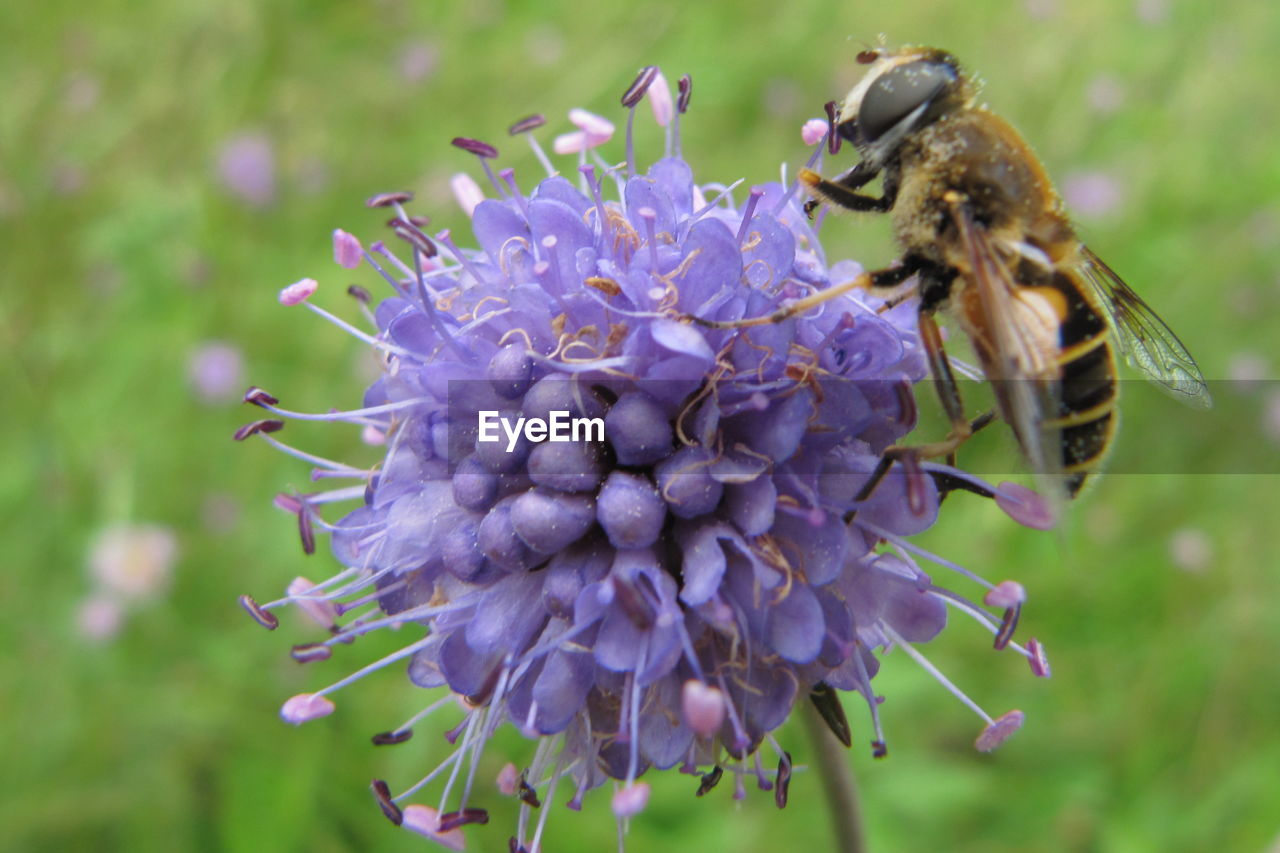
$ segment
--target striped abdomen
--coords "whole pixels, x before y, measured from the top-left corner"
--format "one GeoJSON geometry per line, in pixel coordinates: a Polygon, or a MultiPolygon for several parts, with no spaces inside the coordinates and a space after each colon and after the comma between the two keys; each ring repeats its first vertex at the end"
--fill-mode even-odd
{"type": "Polygon", "coordinates": [[[1116,403],[1118,396],[1116,361],[1109,328],[1102,309],[1092,299],[1083,282],[1077,282],[1072,275],[1057,271],[1050,286],[1065,296],[1066,311],[1059,333],[1060,352],[1056,360],[1060,370],[1058,409],[1043,424],[1046,430],[1056,433],[1061,446],[1061,467],[1069,496],[1074,497],[1081,489],[1088,476],[1098,468],[1110,447],[1117,423],[1116,403]]]}

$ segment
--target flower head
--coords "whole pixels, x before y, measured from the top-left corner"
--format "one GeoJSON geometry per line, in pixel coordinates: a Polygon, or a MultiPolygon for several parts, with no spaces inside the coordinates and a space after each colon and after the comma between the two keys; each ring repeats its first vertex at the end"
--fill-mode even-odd
{"type": "MultiPolygon", "coordinates": [[[[367,291],[354,290],[377,331],[362,332],[303,299],[292,299],[371,343],[385,367],[357,410],[319,415],[292,413],[259,388],[245,398],[276,416],[241,428],[318,466],[314,478],[351,478],[350,488],[280,497],[276,503],[297,516],[305,550],[314,550],[314,528],[326,530],[343,571],[319,585],[297,581],[284,599],[265,605],[241,599],[258,621],[273,628],[277,606],[293,602],[334,632],[330,639],[294,649],[298,661],[325,660],[334,646],[391,625],[413,625],[408,646],[350,678],[286,703],[285,718],[297,723],[330,711],[321,699],[379,665],[407,659],[412,683],[460,697],[465,719],[450,733],[457,752],[397,797],[381,782],[374,790],[388,817],[442,840],[488,814],[470,806],[476,755],[498,725],[510,723],[539,743],[516,787],[509,770],[502,788],[516,791],[526,810],[549,801],[560,782],[572,787],[571,807],[609,778],[621,782],[611,807],[621,821],[643,810],[650,787],[636,779],[650,768],[708,769],[706,789],[725,771],[775,784],[754,754],[765,745],[778,756],[780,790],[791,760],[771,735],[799,700],[834,688],[857,691],[869,704],[881,753],[873,649],[902,645],[928,666],[914,646],[942,630],[949,605],[974,615],[1006,646],[1031,654],[1010,640],[1022,596],[996,595],[1004,620],[933,581],[914,560],[923,553],[906,539],[934,522],[942,494],[959,484],[990,496],[997,491],[945,466],[883,467],[882,452],[914,427],[912,385],[927,374],[910,309],[880,311],[880,301],[851,292],[806,315],[746,328],[714,328],[691,320],[733,321],[762,316],[861,272],[854,262],[828,263],[793,188],[777,183],[751,187],[739,203],[737,185],[699,184],[678,152],[678,119],[690,100],[685,77],[665,156],[639,169],[628,137],[626,166],[609,165],[596,152],[612,124],[582,111],[570,115],[583,137],[575,175],[551,174],[526,192],[509,169],[493,174],[494,146],[460,137],[453,144],[480,157],[492,195],[464,199],[479,249],[461,248],[447,230],[428,236],[407,209],[409,194],[386,194],[370,202],[391,209],[403,252],[377,241],[363,254],[393,293],[370,311],[367,291]],[[369,469],[320,460],[271,437],[288,417],[348,421],[385,439],[385,458],[369,469]],[[448,770],[438,809],[397,804],[448,770]],[[334,522],[320,510],[343,500],[357,505],[334,522]]],[[[453,702],[446,697],[375,743],[403,743],[417,718],[453,702]]],[[[648,68],[623,99],[633,111],[657,73],[648,68]]],[[[537,849],[546,813],[528,839],[523,819],[512,849],[537,849]]],[[[347,267],[356,239],[339,230],[334,255],[347,267]]],[[[513,126],[548,160],[529,132],[543,122],[534,116],[513,126]]]]}

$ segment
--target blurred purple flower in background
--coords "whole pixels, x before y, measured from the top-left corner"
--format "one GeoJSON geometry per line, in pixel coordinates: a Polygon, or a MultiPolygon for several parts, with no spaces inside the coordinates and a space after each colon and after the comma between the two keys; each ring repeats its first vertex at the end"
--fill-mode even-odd
{"type": "Polygon", "coordinates": [[[1102,217],[1114,212],[1123,200],[1123,191],[1117,180],[1103,171],[1080,171],[1071,173],[1064,177],[1062,188],[1063,198],[1069,208],[1081,216],[1090,217],[1102,217]]]}
{"type": "MultiPolygon", "coordinates": [[[[552,174],[526,192],[509,169],[493,173],[494,147],[472,139],[454,143],[477,156],[489,182],[486,200],[466,181],[454,182],[480,248],[461,249],[447,230],[428,237],[403,192],[374,197],[408,252],[334,232],[335,259],[345,270],[367,263],[394,293],[375,307],[363,288],[350,289],[376,331],[363,332],[309,302],[317,283],[307,278],[280,293],[285,304],[302,304],[374,346],[386,367],[357,410],[318,414],[287,411],[266,391],[251,388],[245,399],[273,413],[242,428],[315,466],[314,480],[352,480],[350,487],[277,497],[277,505],[296,515],[305,551],[314,551],[316,529],[328,532],[342,571],[318,586],[299,578],[278,602],[241,601],[261,624],[276,627],[275,608],[293,603],[333,636],[292,650],[299,662],[319,661],[365,633],[406,624],[414,636],[401,650],[324,689],[290,698],[281,715],[296,724],[332,713],[331,694],[373,670],[404,660],[413,685],[448,691],[374,743],[401,744],[430,712],[464,714],[447,732],[455,750],[441,765],[399,793],[376,781],[373,792],[390,820],[458,849],[460,827],[489,820],[472,802],[479,755],[496,728],[509,722],[538,743],[517,782],[506,768],[498,785],[522,802],[512,849],[538,850],[548,810],[530,827],[531,814],[565,785],[573,809],[590,789],[616,779],[612,810],[621,822],[645,808],[650,787],[638,778],[651,767],[703,774],[703,790],[729,772],[739,798],[750,775],[785,804],[791,757],[771,734],[811,693],[838,737],[850,737],[833,689],[857,692],[869,706],[875,754],[884,754],[873,650],[901,647],[985,719],[977,748],[992,749],[1021,723],[1020,711],[992,720],[914,649],[942,631],[949,607],[964,611],[1047,676],[1040,646],[1010,642],[1023,594],[1016,583],[991,584],[907,539],[932,525],[944,493],[959,486],[990,496],[998,490],[944,465],[895,466],[871,489],[883,452],[915,426],[912,386],[927,375],[910,305],[880,313],[881,301],[855,293],[776,324],[716,331],[689,321],[753,318],[858,274],[852,261],[829,264],[793,187],[698,184],[679,152],[678,123],[690,100],[686,77],[675,100],[653,67],[623,96],[629,115],[625,164],[609,165],[597,153],[613,127],[596,115],[574,110],[576,173],[557,175],[531,132],[544,123],[536,115],[513,126],[552,174]],[[385,438],[385,458],[371,469],[320,459],[278,441],[284,418],[344,421],[385,438]],[[629,135],[636,105],[646,95],[667,132],[666,156],[640,170],[629,135]],[[557,411],[600,429],[562,442],[511,432],[486,441],[485,412],[505,424],[555,421],[557,411]],[[953,570],[986,595],[980,604],[933,581],[916,558],[953,570]],[[404,804],[408,797],[440,779],[438,807],[404,804]],[[335,522],[321,512],[338,502],[356,504],[335,522]]],[[[999,488],[1003,506],[1018,507],[1027,495],[999,488]]]]}
{"type": "Polygon", "coordinates": [[[173,568],[179,553],[177,537],[171,528],[150,524],[115,523],[100,529],[89,542],[86,565],[92,589],[77,611],[75,622],[78,632],[86,639],[102,642],[114,638],[122,628],[129,609],[157,599],[166,593],[172,581],[173,568]]]}
{"type": "Polygon", "coordinates": [[[238,198],[253,207],[266,207],[276,199],[276,167],[274,145],[264,133],[248,132],[231,137],[223,144],[218,156],[217,168],[218,176],[225,188],[238,198]]]}
{"type": "Polygon", "coordinates": [[[197,346],[188,359],[188,379],[196,395],[205,405],[216,405],[238,398],[243,388],[244,361],[240,350],[231,344],[218,341],[206,341],[197,346]]]}

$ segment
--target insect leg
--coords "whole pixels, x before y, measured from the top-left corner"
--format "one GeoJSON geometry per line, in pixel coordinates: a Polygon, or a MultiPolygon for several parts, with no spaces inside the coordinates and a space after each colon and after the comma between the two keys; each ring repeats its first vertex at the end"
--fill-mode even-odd
{"type": "Polygon", "coordinates": [[[889,458],[901,458],[909,455],[919,458],[929,458],[949,455],[975,432],[975,426],[980,428],[990,422],[991,418],[984,415],[971,423],[965,414],[961,395],[944,348],[940,333],[931,308],[922,308],[918,316],[918,327],[936,389],[943,409],[951,425],[951,429],[946,439],[921,445],[905,446],[896,445],[886,449],[885,456],[889,458]]]}
{"type": "MultiPolygon", "coordinates": [[[[872,292],[894,288],[923,268],[927,262],[912,255],[907,255],[899,266],[863,273],[848,281],[837,284],[785,305],[767,315],[728,321],[708,320],[686,313],[681,317],[705,328],[720,329],[733,329],[764,325],[780,322],[857,289],[864,289],[872,292]]],[[[894,301],[894,305],[911,295],[912,290],[894,301]]]]}
{"type": "MultiPolygon", "coordinates": [[[[837,206],[856,211],[887,212],[893,207],[895,193],[891,193],[887,187],[885,193],[880,199],[856,192],[849,188],[850,183],[857,187],[866,181],[857,182],[849,180],[830,181],[810,169],[800,169],[797,178],[813,195],[837,206]]],[[[849,178],[853,177],[855,173],[850,173],[849,178]]]]}

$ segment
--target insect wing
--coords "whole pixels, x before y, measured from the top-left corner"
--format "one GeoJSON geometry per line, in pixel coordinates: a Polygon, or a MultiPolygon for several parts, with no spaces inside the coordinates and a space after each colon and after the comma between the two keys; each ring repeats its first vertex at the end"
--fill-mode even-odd
{"type": "Polygon", "coordinates": [[[1044,342],[1036,340],[1025,318],[1019,316],[1018,287],[1007,265],[996,251],[991,238],[963,204],[953,204],[953,217],[965,248],[972,273],[971,285],[975,290],[985,346],[978,346],[987,377],[992,383],[1004,419],[1009,422],[1030,465],[1047,496],[1061,496],[1061,431],[1048,425],[1059,405],[1059,367],[1054,359],[1056,352],[1047,352],[1044,342]]]}
{"type": "Polygon", "coordinates": [[[1134,292],[1112,269],[1087,247],[1082,247],[1081,276],[1091,287],[1101,303],[1116,333],[1118,346],[1129,364],[1142,372],[1174,398],[1192,407],[1207,409],[1213,405],[1207,385],[1195,361],[1176,335],[1143,299],[1134,292]]]}

